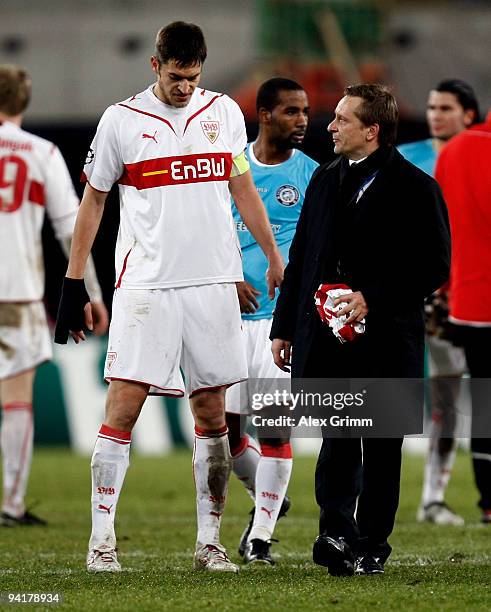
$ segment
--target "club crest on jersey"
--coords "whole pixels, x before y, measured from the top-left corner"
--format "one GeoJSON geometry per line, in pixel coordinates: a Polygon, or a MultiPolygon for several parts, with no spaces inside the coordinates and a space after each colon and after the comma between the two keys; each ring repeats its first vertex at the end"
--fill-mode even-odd
{"type": "Polygon", "coordinates": [[[94,150],[91,148],[89,148],[85,161],[85,165],[91,164],[93,160],[94,160],[95,154],[94,150]]]}
{"type": "Polygon", "coordinates": [[[214,144],[218,138],[220,131],[220,125],[218,121],[201,121],[201,126],[203,131],[205,135],[212,144],[214,144]]]}
{"type": "Polygon", "coordinates": [[[300,196],[299,190],[295,186],[291,185],[283,185],[278,188],[275,195],[278,202],[282,205],[288,207],[294,206],[299,202],[300,196]]]}

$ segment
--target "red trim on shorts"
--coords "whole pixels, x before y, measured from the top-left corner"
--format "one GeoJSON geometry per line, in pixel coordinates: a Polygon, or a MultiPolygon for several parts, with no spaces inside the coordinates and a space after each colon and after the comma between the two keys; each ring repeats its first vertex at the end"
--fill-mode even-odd
{"type": "Polygon", "coordinates": [[[292,459],[292,448],[290,442],[276,446],[260,443],[261,451],[263,457],[269,457],[283,459],[292,459]]]}
{"type": "Polygon", "coordinates": [[[261,456],[261,452],[257,447],[250,444],[248,444],[248,448],[249,448],[254,451],[260,456],[261,456]]]}
{"type": "Polygon", "coordinates": [[[189,393],[189,398],[193,397],[197,394],[203,392],[217,390],[223,388],[227,389],[233,385],[247,380],[247,378],[243,378],[229,383],[225,383],[221,385],[219,385],[208,387],[203,387],[196,389],[189,393]]]}
{"type": "MultiPolygon", "coordinates": [[[[141,114],[149,116],[163,122],[169,126],[173,133],[177,136],[177,135],[171,123],[166,119],[157,115],[138,109],[135,108],[122,103],[118,103],[117,105],[128,109],[141,114]]],[[[186,126],[187,128],[187,123],[186,126]]]]}
{"type": "Polygon", "coordinates": [[[236,458],[243,454],[249,446],[248,441],[248,437],[247,435],[240,439],[238,445],[233,448],[230,449],[232,457],[236,458]]]}
{"type": "Polygon", "coordinates": [[[208,429],[203,429],[195,425],[195,436],[199,438],[215,438],[222,437],[228,433],[228,426],[226,425],[218,429],[214,429],[206,430],[208,429]]]}
{"type": "Polygon", "coordinates": [[[215,96],[214,96],[206,105],[197,111],[190,117],[187,120],[183,133],[184,135],[191,121],[197,116],[203,112],[213,104],[216,99],[223,96],[223,94],[219,94],[215,96]]]}
{"type": "Polygon", "coordinates": [[[166,396],[173,397],[183,397],[185,393],[184,390],[178,389],[163,388],[153,383],[147,382],[131,379],[116,377],[106,376],[104,379],[107,384],[111,381],[116,381],[131,382],[139,384],[146,385],[160,389],[165,392],[161,393],[153,392],[149,392],[148,395],[166,396]]]}
{"type": "Polygon", "coordinates": [[[126,270],[127,262],[129,256],[131,252],[132,248],[130,248],[130,249],[127,253],[124,259],[122,269],[117,282],[115,286],[115,288],[119,288],[120,287],[123,276],[126,270]]]}
{"type": "Polygon", "coordinates": [[[3,405],[3,409],[7,411],[10,410],[27,410],[32,411],[32,403],[26,402],[14,401],[3,405]]]}
{"type": "MultiPolygon", "coordinates": [[[[49,362],[51,358],[43,358],[41,361],[37,362],[33,365],[17,372],[4,377],[0,379],[0,381],[8,380],[16,377],[36,369],[36,368],[44,363],[49,362]]],[[[17,303],[13,301],[9,303],[17,303]]],[[[8,302],[3,302],[6,303],[8,302]]]]}

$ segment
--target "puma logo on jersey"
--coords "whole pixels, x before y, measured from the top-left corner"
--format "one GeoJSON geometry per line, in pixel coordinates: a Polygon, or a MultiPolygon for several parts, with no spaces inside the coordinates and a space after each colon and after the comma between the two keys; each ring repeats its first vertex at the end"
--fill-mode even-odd
{"type": "Polygon", "coordinates": [[[142,138],[145,139],[150,139],[154,141],[158,144],[158,142],[156,138],[157,132],[157,130],[156,130],[153,135],[152,135],[145,133],[142,134],[142,138]]]}
{"type": "Polygon", "coordinates": [[[106,506],[102,504],[99,504],[98,509],[104,511],[105,511],[109,514],[110,514],[112,506],[106,506]]]}

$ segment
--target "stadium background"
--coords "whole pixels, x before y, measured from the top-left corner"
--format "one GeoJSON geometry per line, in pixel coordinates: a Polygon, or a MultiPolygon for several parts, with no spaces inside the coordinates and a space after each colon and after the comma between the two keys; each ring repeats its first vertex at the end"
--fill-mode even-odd
{"type": "MultiPolygon", "coordinates": [[[[2,0],[0,7],[0,62],[26,65],[33,78],[33,98],[23,127],[59,144],[80,195],[82,188],[77,180],[98,119],[107,106],[146,87],[153,80],[149,61],[157,28],[177,18],[198,23],[203,29],[210,49],[201,84],[209,89],[228,92],[240,103],[246,115],[249,138],[255,137],[254,100],[258,83],[273,75],[292,76],[307,89],[312,109],[312,119],[303,149],[319,162],[329,160],[332,148],[325,129],[345,84],[361,81],[382,81],[392,86],[401,107],[399,143],[427,137],[424,113],[427,94],[432,85],[445,78],[460,77],[474,85],[484,112],[491,104],[491,74],[489,70],[491,6],[488,0],[445,1],[335,0],[245,0],[237,4],[222,0],[209,0],[205,3],[171,0],[164,3],[153,0],[42,0],[2,0]]],[[[105,352],[104,341],[93,339],[82,346],[56,347],[54,363],[42,365],[37,376],[35,392],[36,443],[70,445],[79,452],[90,452],[103,414],[105,391],[101,376],[105,352]]],[[[134,435],[136,451],[162,453],[192,440],[192,421],[185,400],[149,399],[134,435]]],[[[96,264],[103,288],[105,301],[110,309],[114,278],[113,249],[118,223],[117,193],[111,193],[94,250],[96,264]]],[[[46,304],[50,313],[54,317],[65,263],[48,224],[43,232],[47,264],[46,304]]],[[[297,441],[297,452],[313,450],[312,441],[297,441]]]]}

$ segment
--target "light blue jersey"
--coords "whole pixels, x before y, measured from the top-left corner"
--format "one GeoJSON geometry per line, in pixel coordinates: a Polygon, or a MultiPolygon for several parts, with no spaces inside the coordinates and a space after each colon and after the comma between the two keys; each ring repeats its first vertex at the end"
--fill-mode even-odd
{"type": "Polygon", "coordinates": [[[398,151],[403,155],[406,160],[410,162],[434,178],[434,176],[437,154],[432,143],[432,139],[429,139],[403,144],[397,147],[398,151]]]}
{"type": "MultiPolygon", "coordinates": [[[[306,189],[312,175],[318,164],[299,150],[294,149],[291,157],[285,162],[274,165],[263,164],[255,158],[252,145],[250,142],[246,151],[255,185],[260,196],[264,203],[278,247],[286,264],[288,260],[288,254],[303,203],[306,189]]],[[[272,302],[268,296],[268,290],[265,276],[268,264],[266,257],[245,225],[233,203],[232,209],[242,250],[244,279],[262,293],[256,298],[260,307],[252,314],[241,313],[244,319],[271,319],[276,303],[276,298],[272,302]]]]}

